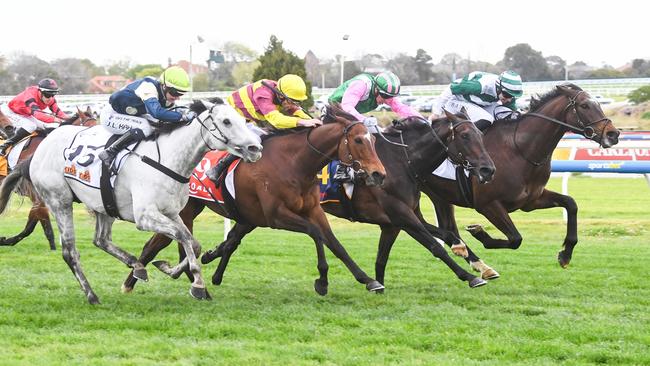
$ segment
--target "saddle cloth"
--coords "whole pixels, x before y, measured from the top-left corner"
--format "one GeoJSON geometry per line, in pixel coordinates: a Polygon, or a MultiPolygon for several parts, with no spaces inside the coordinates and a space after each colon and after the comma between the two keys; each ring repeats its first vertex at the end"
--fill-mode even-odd
{"type": "MultiPolygon", "coordinates": [[[[447,179],[452,180],[456,180],[456,165],[447,158],[443,163],[434,170],[432,174],[447,179]]],[[[469,171],[465,169],[464,170],[466,177],[469,177],[469,171]]]]}
{"type": "MultiPolygon", "coordinates": [[[[97,155],[104,150],[107,140],[114,135],[100,125],[83,130],[77,133],[72,140],[68,148],[64,150],[65,165],[64,170],[64,177],[75,180],[90,187],[100,189],[100,182],[102,162],[97,155]]],[[[117,154],[113,167],[118,173],[131,149],[137,143],[133,143],[117,154]]],[[[117,175],[111,176],[111,185],[113,185],[117,175]]]]}
{"type": "Polygon", "coordinates": [[[13,170],[17,164],[21,153],[24,147],[29,141],[31,137],[30,135],[30,138],[27,138],[22,140],[13,146],[10,151],[6,158],[8,163],[9,169],[13,170]]]}
{"type": "Polygon", "coordinates": [[[210,169],[217,164],[219,160],[226,156],[227,152],[221,151],[209,151],[203,158],[196,167],[190,177],[189,188],[189,196],[212,202],[224,203],[222,188],[223,189],[224,185],[232,197],[235,198],[234,177],[234,171],[242,159],[235,160],[228,168],[225,180],[225,184],[221,184],[219,188],[216,188],[214,183],[204,174],[210,169]]]}
{"type": "MultiPolygon", "coordinates": [[[[333,160],[322,169],[321,173],[316,176],[319,180],[320,196],[320,203],[336,202],[340,203],[342,197],[341,196],[340,182],[332,180],[333,173],[336,172],[337,167],[339,164],[339,160],[333,160]]],[[[349,201],[352,197],[354,189],[354,184],[351,182],[344,182],[343,187],[346,195],[349,201]]],[[[348,168],[348,173],[352,176],[353,172],[351,168],[348,168]]]]}

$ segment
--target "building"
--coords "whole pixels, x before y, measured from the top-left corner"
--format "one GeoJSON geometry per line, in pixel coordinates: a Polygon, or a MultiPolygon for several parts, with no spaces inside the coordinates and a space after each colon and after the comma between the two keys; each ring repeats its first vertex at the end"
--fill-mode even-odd
{"type": "Polygon", "coordinates": [[[120,89],[129,83],[131,80],[119,75],[109,75],[105,76],[96,76],[92,78],[89,82],[88,92],[96,94],[109,94],[115,91],[120,89]]]}

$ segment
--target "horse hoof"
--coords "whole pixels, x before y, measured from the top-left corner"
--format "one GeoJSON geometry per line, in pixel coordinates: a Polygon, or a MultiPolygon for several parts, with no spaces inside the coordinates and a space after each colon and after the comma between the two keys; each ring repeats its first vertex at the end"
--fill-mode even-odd
{"type": "Polygon", "coordinates": [[[385,288],[381,283],[375,280],[373,280],[367,284],[366,285],[366,289],[371,292],[379,291],[380,290],[384,290],[385,288]]]}
{"type": "Polygon", "coordinates": [[[569,265],[571,259],[566,257],[562,251],[561,250],[558,254],[558,261],[560,266],[564,269],[566,269],[569,265]]]}
{"type": "Polygon", "coordinates": [[[212,284],[216,286],[217,286],[221,285],[223,278],[222,276],[218,276],[214,275],[212,278],[212,284]]]}
{"type": "Polygon", "coordinates": [[[133,287],[127,286],[123,284],[121,287],[121,292],[124,293],[128,294],[132,292],[133,291],[133,287]]]}
{"type": "Polygon", "coordinates": [[[147,272],[145,268],[136,268],[138,269],[133,269],[133,277],[139,280],[141,280],[147,282],[148,282],[148,276],[147,272]]]}
{"type": "Polygon", "coordinates": [[[386,289],[377,289],[379,290],[375,290],[374,293],[379,295],[383,295],[385,290],[386,289]]]}
{"type": "Polygon", "coordinates": [[[486,280],[492,280],[497,279],[501,276],[500,275],[498,272],[491,268],[490,268],[486,270],[481,274],[481,278],[485,279],[486,280]]]}
{"type": "Polygon", "coordinates": [[[92,293],[87,296],[87,297],[89,304],[94,305],[99,305],[100,303],[99,299],[96,294],[92,293]]]}
{"type": "Polygon", "coordinates": [[[208,264],[213,261],[216,257],[217,256],[213,256],[213,251],[209,250],[210,251],[206,251],[201,257],[201,263],[204,264],[208,264]]]}
{"type": "Polygon", "coordinates": [[[210,300],[211,298],[206,288],[202,287],[196,287],[192,286],[190,289],[190,295],[196,299],[201,300],[210,300]]]}
{"type": "Polygon", "coordinates": [[[479,277],[476,277],[469,281],[469,286],[470,288],[474,288],[482,286],[487,284],[487,281],[479,277]]]}
{"type": "Polygon", "coordinates": [[[325,296],[328,292],[328,282],[324,280],[318,279],[316,279],[314,283],[314,288],[317,293],[322,296],[325,296]]]}
{"type": "Polygon", "coordinates": [[[451,251],[457,256],[464,257],[462,258],[467,258],[469,254],[468,253],[467,246],[463,243],[459,243],[457,244],[453,244],[451,247],[451,251]]]}
{"type": "Polygon", "coordinates": [[[472,224],[474,225],[469,225],[466,227],[466,231],[473,235],[483,231],[483,229],[481,225],[477,224],[472,224]]]}

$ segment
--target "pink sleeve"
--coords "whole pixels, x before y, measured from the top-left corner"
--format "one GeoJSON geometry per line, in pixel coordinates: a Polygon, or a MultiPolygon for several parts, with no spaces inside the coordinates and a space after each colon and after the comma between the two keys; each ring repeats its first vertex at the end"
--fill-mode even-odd
{"type": "Polygon", "coordinates": [[[421,114],[417,112],[410,107],[401,103],[398,98],[391,98],[386,100],[386,104],[390,106],[393,112],[395,112],[399,117],[404,118],[414,116],[424,118],[421,114]]]}
{"type": "Polygon", "coordinates": [[[351,114],[356,117],[359,121],[363,121],[366,118],[356,110],[356,106],[365,94],[367,90],[367,84],[361,80],[357,80],[350,83],[344,94],[342,98],[341,106],[343,110],[351,114]]]}

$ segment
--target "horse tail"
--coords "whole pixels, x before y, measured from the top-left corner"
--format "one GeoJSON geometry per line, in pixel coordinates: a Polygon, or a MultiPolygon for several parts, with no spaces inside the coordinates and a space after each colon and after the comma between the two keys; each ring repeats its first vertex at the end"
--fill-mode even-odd
{"type": "Polygon", "coordinates": [[[19,183],[21,182],[24,177],[28,181],[30,180],[29,173],[29,167],[31,162],[31,158],[18,164],[12,172],[5,178],[0,186],[0,214],[5,211],[9,201],[11,194],[19,183]]]}

